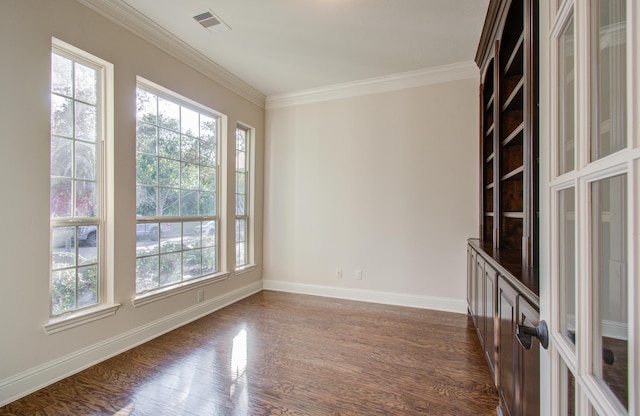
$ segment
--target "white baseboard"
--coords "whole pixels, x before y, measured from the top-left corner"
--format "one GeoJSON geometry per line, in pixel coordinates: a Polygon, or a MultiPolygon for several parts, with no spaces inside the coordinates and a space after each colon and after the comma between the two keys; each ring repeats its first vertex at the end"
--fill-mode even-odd
{"type": "Polygon", "coordinates": [[[304,294],[376,303],[452,312],[465,314],[467,310],[466,300],[413,295],[400,293],[385,292],[329,286],[314,285],[265,279],[263,282],[263,289],[268,290],[304,294]]]}
{"type": "Polygon", "coordinates": [[[71,375],[77,373],[98,363],[202,317],[262,290],[262,281],[258,281],[207,301],[199,303],[191,307],[129,331],[55,360],[38,366],[8,378],[0,380],[0,407],[71,375]]]}

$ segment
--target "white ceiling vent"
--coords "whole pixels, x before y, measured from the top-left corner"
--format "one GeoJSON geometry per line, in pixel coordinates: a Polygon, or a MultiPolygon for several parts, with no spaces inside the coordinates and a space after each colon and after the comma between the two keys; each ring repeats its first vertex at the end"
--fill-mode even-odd
{"type": "Polygon", "coordinates": [[[213,32],[218,32],[223,31],[230,30],[230,27],[223,22],[217,15],[210,11],[207,11],[192,17],[205,28],[213,32]]]}

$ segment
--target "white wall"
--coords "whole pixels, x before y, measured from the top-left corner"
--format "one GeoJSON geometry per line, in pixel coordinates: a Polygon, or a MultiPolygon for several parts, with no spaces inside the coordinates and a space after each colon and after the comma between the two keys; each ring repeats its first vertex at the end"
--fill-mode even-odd
{"type": "MultiPolygon", "coordinates": [[[[73,0],[1,0],[0,6],[0,164],[1,217],[0,261],[0,405],[47,383],[203,314],[261,287],[264,129],[264,110],[73,0]],[[228,115],[227,147],[233,149],[235,124],[239,120],[256,128],[256,214],[255,218],[256,270],[205,287],[205,302],[198,304],[195,290],[135,308],[131,304],[135,288],[135,92],[137,74],[228,115]],[[114,316],[48,336],[42,328],[49,318],[49,127],[50,56],[52,35],[114,64],[115,74],[115,301],[123,305],[114,316]]],[[[234,236],[233,222],[226,223],[227,238],[221,245],[231,248],[234,236]]],[[[233,157],[226,167],[228,188],[233,189],[233,157]]],[[[233,250],[226,252],[227,264],[233,264],[233,250]]],[[[225,208],[232,214],[234,201],[230,197],[225,208]]]]}
{"type": "Polygon", "coordinates": [[[472,78],[419,87],[267,110],[266,144],[265,255],[264,287],[268,288],[459,311],[466,311],[466,239],[477,235],[478,225],[478,129],[478,79],[472,78]],[[362,270],[363,280],[354,280],[355,269],[362,270]],[[343,269],[343,278],[336,278],[337,268],[343,269]]]}

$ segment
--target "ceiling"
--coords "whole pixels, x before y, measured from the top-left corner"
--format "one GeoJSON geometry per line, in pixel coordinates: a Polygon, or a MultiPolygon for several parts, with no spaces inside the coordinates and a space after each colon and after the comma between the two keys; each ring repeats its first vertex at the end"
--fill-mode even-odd
{"type": "Polygon", "coordinates": [[[278,95],[464,62],[472,62],[477,47],[489,0],[117,0],[135,10],[204,56],[266,96],[278,95]],[[193,17],[210,10],[232,29],[213,33],[201,26],[193,17]]]}

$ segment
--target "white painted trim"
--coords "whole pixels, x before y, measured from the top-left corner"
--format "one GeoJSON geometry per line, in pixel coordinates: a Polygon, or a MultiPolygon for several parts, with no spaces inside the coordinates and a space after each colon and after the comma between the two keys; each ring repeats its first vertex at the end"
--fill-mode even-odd
{"type": "Polygon", "coordinates": [[[184,292],[189,291],[228,279],[230,272],[223,272],[212,275],[187,281],[173,286],[160,288],[160,289],[150,291],[146,293],[142,293],[136,296],[132,300],[132,304],[135,308],[164,299],[184,292]]]}
{"type": "Polygon", "coordinates": [[[261,108],[265,108],[265,95],[237,77],[183,41],[130,6],[122,0],[76,0],[76,1],[105,17],[148,42],[216,82],[227,88],[261,108]]]}
{"type": "Polygon", "coordinates": [[[146,342],[172,330],[182,326],[258,292],[262,291],[262,281],[258,281],[180,311],[80,350],[9,377],[0,380],[0,407],[53,383],[146,342]]]}
{"type": "Polygon", "coordinates": [[[272,280],[263,280],[263,286],[264,290],[270,290],[327,297],[368,302],[409,307],[435,310],[465,314],[467,310],[466,300],[413,295],[401,293],[386,292],[330,286],[315,285],[291,282],[272,280]]]}
{"type": "Polygon", "coordinates": [[[479,69],[473,61],[467,61],[459,63],[379,77],[332,85],[324,87],[288,93],[271,95],[266,97],[266,110],[271,109],[359,96],[398,90],[473,78],[477,79],[479,84],[479,69]]]}
{"type": "Polygon", "coordinates": [[[43,326],[44,331],[49,335],[104,318],[115,315],[116,312],[121,305],[108,303],[99,305],[96,307],[80,310],[67,315],[60,316],[52,319],[43,326]]]}

